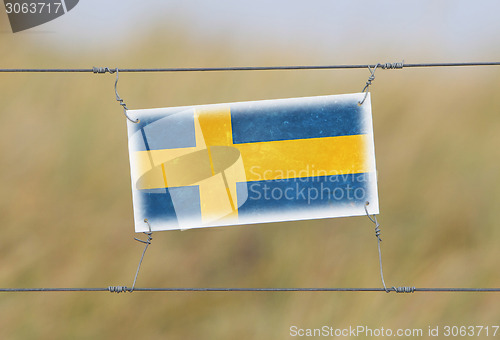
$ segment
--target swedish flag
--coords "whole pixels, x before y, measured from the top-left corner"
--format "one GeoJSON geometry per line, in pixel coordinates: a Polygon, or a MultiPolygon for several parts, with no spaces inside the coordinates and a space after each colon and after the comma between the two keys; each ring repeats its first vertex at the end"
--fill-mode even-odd
{"type": "Polygon", "coordinates": [[[285,99],[197,106],[128,111],[130,117],[140,119],[139,123],[128,122],[129,146],[135,225],[136,232],[148,231],[143,219],[148,219],[154,231],[228,225],[361,215],[365,213],[364,204],[370,201],[370,213],[378,213],[378,203],[371,110],[369,93],[364,103],[359,105],[365,94],[343,95],[285,99]]]}

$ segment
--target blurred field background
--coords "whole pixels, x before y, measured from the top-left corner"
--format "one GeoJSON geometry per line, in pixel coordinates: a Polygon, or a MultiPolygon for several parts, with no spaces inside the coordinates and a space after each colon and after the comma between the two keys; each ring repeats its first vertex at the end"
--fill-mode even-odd
{"type": "MultiPolygon", "coordinates": [[[[113,97],[114,75],[74,74],[0,74],[0,227],[0,287],[105,287],[111,285],[131,285],[143,247],[134,238],[125,116],[113,97]]],[[[378,70],[371,90],[379,187],[385,280],[388,286],[445,287],[500,287],[498,208],[500,204],[500,134],[499,67],[469,68],[378,70]]],[[[287,339],[290,325],[311,329],[325,325],[341,328],[360,325],[376,328],[423,328],[440,325],[498,325],[500,294],[450,293],[419,293],[402,295],[375,293],[152,293],[115,294],[103,293],[0,293],[0,339],[287,339]]],[[[155,233],[139,275],[137,287],[380,287],[377,247],[372,223],[365,217],[347,218],[155,233]]],[[[44,34],[11,35],[5,16],[0,15],[0,67],[163,67],[397,62],[401,56],[380,48],[346,60],[326,54],[321,48],[304,50],[300,46],[272,47],[247,55],[223,37],[203,43],[180,22],[159,23],[134,43],[94,50],[80,48],[66,54],[36,41],[44,34]],[[177,32],[166,37],[163,32],[177,32]]],[[[148,74],[120,74],[119,93],[131,109],[360,92],[369,74],[367,70],[148,74]]],[[[423,51],[405,62],[436,61],[423,51]]],[[[477,59],[498,61],[498,52],[477,59]]],[[[92,42],[75,40],[74,44],[88,44],[92,42]]],[[[458,54],[452,61],[463,61],[458,54]]]]}

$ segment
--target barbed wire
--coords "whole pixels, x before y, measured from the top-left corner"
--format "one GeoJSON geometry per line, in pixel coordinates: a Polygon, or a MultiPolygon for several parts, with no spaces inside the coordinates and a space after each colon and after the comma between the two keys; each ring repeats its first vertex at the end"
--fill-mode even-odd
{"type": "Polygon", "coordinates": [[[14,73],[18,72],[23,73],[67,73],[113,73],[117,71],[122,72],[202,72],[231,71],[257,71],[280,70],[317,70],[340,69],[362,69],[379,67],[385,69],[419,68],[430,67],[455,67],[478,66],[500,66],[500,62],[458,62],[436,63],[410,63],[398,62],[394,63],[357,64],[329,65],[309,65],[287,66],[247,66],[225,67],[189,67],[167,68],[127,68],[105,67],[81,68],[9,68],[0,69],[0,72],[14,73]]]}

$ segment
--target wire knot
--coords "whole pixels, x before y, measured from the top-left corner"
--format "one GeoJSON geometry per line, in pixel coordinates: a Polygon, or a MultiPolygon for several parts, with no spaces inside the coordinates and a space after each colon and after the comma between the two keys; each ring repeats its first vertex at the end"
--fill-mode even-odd
{"type": "Polygon", "coordinates": [[[380,67],[383,69],[402,69],[404,66],[404,60],[401,62],[389,63],[379,64],[379,68],[380,67]]]}
{"type": "Polygon", "coordinates": [[[144,223],[146,223],[148,227],[149,232],[142,232],[148,237],[146,241],[136,238],[134,238],[135,240],[145,244],[145,245],[139,264],[137,268],[132,287],[127,291],[132,292],[133,292],[135,288],[136,283],[140,268],[145,254],[148,247],[151,243],[152,239],[152,229],[148,219],[144,219],[144,223]]]}
{"type": "Polygon", "coordinates": [[[149,219],[144,219],[144,221],[148,226],[149,231],[148,232],[144,232],[142,233],[148,236],[147,240],[142,240],[137,238],[133,238],[137,241],[148,245],[151,244],[152,239],[152,233],[151,226],[148,220],[149,219]]]}
{"type": "Polygon", "coordinates": [[[382,240],[380,236],[381,232],[380,225],[379,226],[378,221],[375,228],[375,235],[380,242],[382,242],[382,240]]]}
{"type": "Polygon", "coordinates": [[[116,69],[111,69],[107,67],[93,67],[92,71],[93,71],[94,74],[98,74],[96,73],[103,74],[108,73],[112,74],[116,72],[116,69]]]}
{"type": "MultiPolygon", "coordinates": [[[[397,293],[414,293],[416,288],[414,286],[412,287],[392,287],[392,292],[393,291],[397,293]]],[[[386,291],[388,294],[391,290],[386,290],[386,291]]]]}
{"type": "Polygon", "coordinates": [[[372,85],[372,81],[375,80],[375,76],[374,72],[377,66],[372,70],[374,71],[370,70],[371,74],[366,82],[365,86],[362,91],[363,92],[365,92],[368,88],[368,87],[372,85]]]}
{"type": "Polygon", "coordinates": [[[123,286],[109,286],[108,289],[109,292],[114,293],[119,293],[117,294],[124,292],[133,292],[127,288],[129,287],[123,286]]]}
{"type": "Polygon", "coordinates": [[[369,72],[370,70],[370,75],[362,91],[362,93],[364,93],[365,94],[362,100],[358,102],[358,105],[362,105],[365,101],[367,97],[369,89],[369,86],[372,85],[372,82],[375,78],[375,73],[376,69],[382,64],[376,64],[373,69],[369,66],[368,65],[369,72]]]}
{"type": "Polygon", "coordinates": [[[129,121],[133,123],[138,123],[140,122],[139,118],[134,120],[129,117],[127,113],[128,107],[127,107],[125,102],[124,101],[119,95],[117,90],[117,86],[119,78],[119,72],[118,68],[111,70],[109,68],[105,68],[110,72],[108,73],[116,73],[116,78],[114,86],[115,92],[115,96],[116,100],[123,108],[124,114],[129,121]]]}
{"type": "Polygon", "coordinates": [[[151,235],[153,234],[149,232],[144,232],[144,234],[148,236],[147,240],[143,240],[136,238],[133,239],[137,241],[148,245],[151,244],[152,239],[153,239],[151,235]]]}
{"type": "Polygon", "coordinates": [[[127,113],[128,108],[124,102],[124,101],[119,95],[117,91],[117,85],[119,78],[119,69],[117,68],[101,67],[93,67],[92,70],[94,74],[103,74],[108,73],[112,74],[116,73],[116,78],[114,87],[115,91],[115,97],[116,99],[123,108],[125,117],[133,123],[139,123],[139,119],[134,120],[129,117],[127,113]]]}
{"type": "Polygon", "coordinates": [[[380,236],[381,232],[380,225],[375,215],[371,216],[370,215],[368,212],[367,207],[370,204],[368,203],[370,202],[366,201],[364,207],[366,214],[371,221],[371,222],[375,224],[375,235],[380,243],[382,240],[380,236]]]}

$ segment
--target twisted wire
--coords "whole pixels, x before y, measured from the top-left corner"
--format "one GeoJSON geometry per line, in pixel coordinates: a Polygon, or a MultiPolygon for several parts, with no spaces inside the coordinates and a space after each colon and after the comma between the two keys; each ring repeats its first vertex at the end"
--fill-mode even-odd
{"type": "Polygon", "coordinates": [[[377,238],[379,261],[380,275],[381,279],[384,289],[388,294],[390,291],[386,286],[383,273],[382,258],[381,251],[381,247],[380,243],[382,242],[380,235],[381,234],[380,225],[377,220],[375,215],[373,215],[373,219],[370,215],[367,209],[369,202],[365,202],[364,207],[366,214],[372,223],[373,222],[375,225],[375,235],[377,238]]]}
{"type": "Polygon", "coordinates": [[[405,66],[404,64],[404,60],[401,62],[389,63],[379,64],[379,67],[383,69],[401,69],[405,66]]]}
{"type": "MultiPolygon", "coordinates": [[[[373,68],[377,65],[384,69],[416,68],[429,67],[462,67],[485,66],[500,66],[500,61],[496,62],[456,62],[434,63],[386,63],[364,64],[323,65],[309,65],[287,66],[255,66],[227,67],[188,67],[166,68],[123,68],[117,69],[121,72],[206,72],[229,71],[256,71],[279,70],[316,70],[339,69],[365,69],[368,67],[373,68]]],[[[48,68],[44,69],[38,68],[6,68],[0,69],[0,72],[19,73],[63,73],[67,72],[76,73],[113,73],[111,68],[101,67],[94,67],[81,69],[75,68],[48,68]]]]}
{"type": "Polygon", "coordinates": [[[380,64],[378,64],[374,66],[376,67],[371,68],[369,65],[368,68],[371,74],[370,75],[362,91],[362,93],[366,93],[365,94],[363,98],[358,104],[361,105],[364,103],[367,97],[368,93],[368,89],[372,82],[375,78],[375,72],[377,68],[380,64]]]}
{"type": "MultiPolygon", "coordinates": [[[[133,120],[128,116],[127,111],[128,109],[125,102],[124,101],[119,95],[117,90],[117,86],[119,78],[119,70],[117,67],[116,69],[112,71],[108,68],[104,68],[104,74],[106,71],[112,74],[112,73],[116,72],[116,78],[114,86],[115,91],[116,99],[123,108],[125,117],[131,122],[134,123],[139,123],[140,120],[138,119],[133,120]]],[[[103,69],[103,68],[99,68],[99,71],[103,69]]]]}
{"type": "Polygon", "coordinates": [[[125,286],[109,286],[108,289],[109,292],[114,293],[118,293],[118,294],[123,292],[127,292],[130,290],[125,286]]]}
{"type": "MultiPolygon", "coordinates": [[[[293,288],[223,288],[201,288],[187,287],[183,288],[177,287],[143,287],[139,288],[135,288],[134,291],[141,292],[386,292],[385,288],[293,288]]],[[[110,286],[105,288],[0,288],[0,293],[15,293],[38,292],[107,292],[118,293],[130,291],[126,286],[110,286]]],[[[399,293],[441,293],[445,292],[456,293],[500,293],[500,288],[427,288],[405,287],[391,287],[392,291],[399,293]]]]}
{"type": "Polygon", "coordinates": [[[383,273],[382,259],[381,250],[381,245],[382,240],[380,236],[381,232],[380,226],[374,213],[371,217],[367,208],[370,202],[366,201],[364,205],[365,212],[371,222],[375,224],[375,235],[377,239],[378,252],[379,258],[379,264],[381,280],[384,288],[385,292],[389,293],[393,291],[397,293],[411,293],[415,292],[416,288],[414,287],[396,287],[392,286],[389,290],[386,286],[383,273]]]}
{"type": "Polygon", "coordinates": [[[396,292],[397,293],[414,293],[416,289],[415,287],[392,287],[392,290],[396,292]]]}
{"type": "Polygon", "coordinates": [[[93,67],[92,70],[93,73],[96,74],[101,74],[108,73],[112,74],[116,72],[119,69],[115,68],[113,69],[106,67],[93,67]]]}
{"type": "Polygon", "coordinates": [[[134,238],[135,240],[145,244],[145,248],[144,249],[139,263],[137,268],[132,287],[129,291],[132,292],[134,291],[139,272],[143,261],[144,257],[149,245],[151,244],[152,238],[152,231],[151,226],[148,220],[144,218],[144,221],[148,226],[149,231],[143,233],[148,236],[146,241],[136,238],[134,238]]]}

